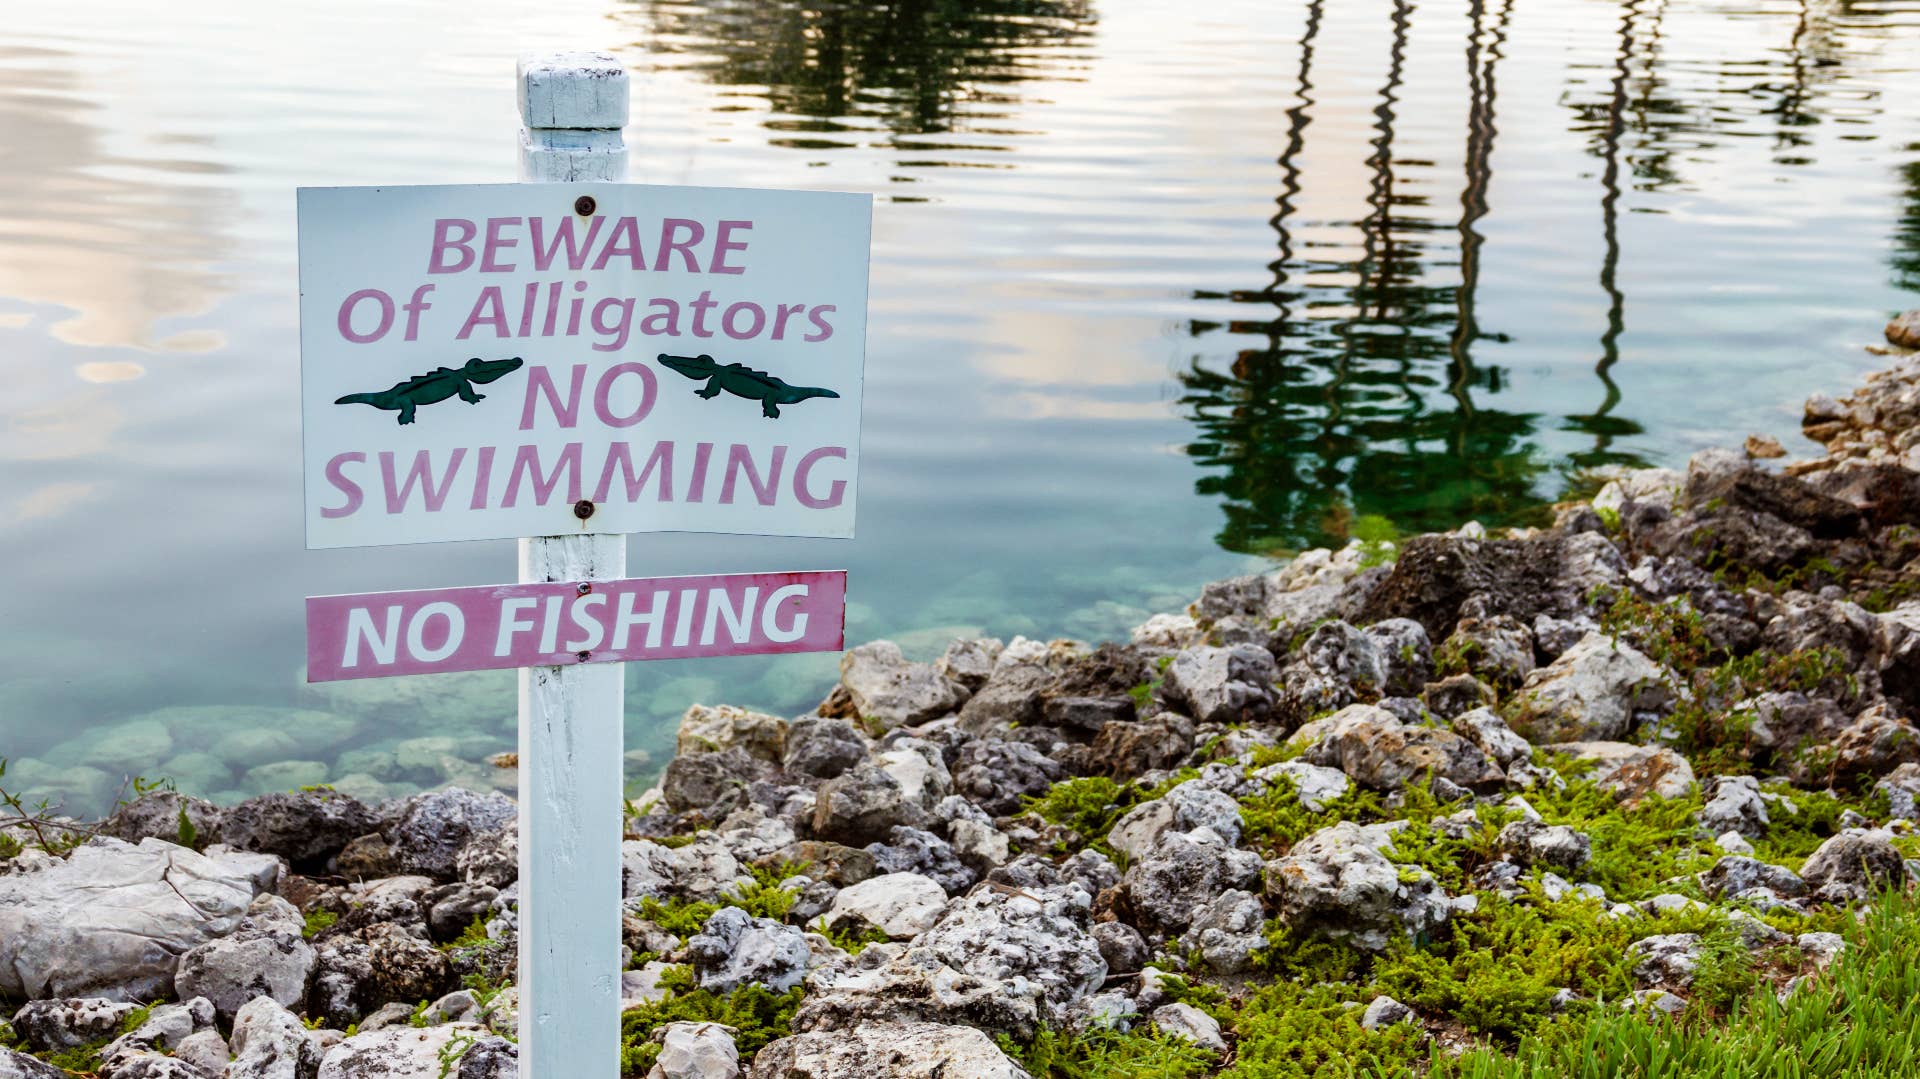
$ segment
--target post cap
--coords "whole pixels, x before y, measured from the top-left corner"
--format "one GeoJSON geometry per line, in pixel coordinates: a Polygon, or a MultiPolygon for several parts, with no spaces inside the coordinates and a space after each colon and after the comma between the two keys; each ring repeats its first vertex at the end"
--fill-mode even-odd
{"type": "Polygon", "coordinates": [[[523,124],[530,129],[621,129],[627,125],[629,114],[629,79],[625,67],[608,53],[581,51],[522,57],[518,65],[518,102],[523,124]]]}

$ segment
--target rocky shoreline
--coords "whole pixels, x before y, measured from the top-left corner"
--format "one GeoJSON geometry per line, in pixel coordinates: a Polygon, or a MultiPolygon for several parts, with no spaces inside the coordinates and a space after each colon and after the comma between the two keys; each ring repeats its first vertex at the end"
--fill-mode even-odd
{"type": "MultiPolygon", "coordinates": [[[[1613,470],[1590,500],[1560,506],[1553,527],[1492,535],[1480,528],[1304,553],[1269,574],[1211,583],[1185,613],[1154,616],[1123,642],[957,640],[928,664],[881,640],[848,651],[839,683],[814,714],[788,719],[721,705],[688,710],[660,785],[628,807],[622,1073],[653,1079],[1289,1075],[1349,1072],[1503,1075],[1603,1046],[1728,1044],[1769,1008],[1870,1016],[1872,959],[1920,921],[1906,894],[1920,873],[1920,356],[1895,348],[1889,366],[1846,400],[1810,399],[1805,427],[1825,455],[1772,468],[1777,442],[1698,453],[1684,470],[1613,470]]],[[[227,807],[151,790],[88,830],[23,815],[0,834],[0,992],[19,1006],[0,1035],[0,1077],[135,1079],[492,1079],[515,1074],[515,806],[503,793],[445,789],[372,805],[324,787],[256,797],[227,807]]],[[[1920,344],[1920,315],[1888,327],[1892,343],[1920,344]]]]}

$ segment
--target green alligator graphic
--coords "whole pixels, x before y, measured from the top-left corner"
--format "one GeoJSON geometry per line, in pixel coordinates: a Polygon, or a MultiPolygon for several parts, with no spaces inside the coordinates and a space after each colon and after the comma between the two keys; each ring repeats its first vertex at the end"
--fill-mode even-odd
{"type": "Polygon", "coordinates": [[[684,357],[661,354],[656,358],[661,364],[691,379],[706,380],[707,386],[695,392],[700,398],[713,399],[724,390],[738,397],[761,402],[764,417],[777,418],[781,415],[778,405],[789,405],[816,397],[839,398],[840,394],[825,388],[790,386],[781,379],[738,363],[717,364],[711,356],[684,357]]]}
{"type": "Polygon", "coordinates": [[[367,404],[382,410],[399,410],[398,424],[413,424],[417,407],[446,400],[456,396],[469,403],[477,403],[486,397],[473,391],[472,385],[490,383],[521,367],[524,361],[519,357],[490,361],[474,357],[458,369],[441,367],[430,373],[409,378],[382,392],[349,394],[336,400],[336,404],[367,404]]]}

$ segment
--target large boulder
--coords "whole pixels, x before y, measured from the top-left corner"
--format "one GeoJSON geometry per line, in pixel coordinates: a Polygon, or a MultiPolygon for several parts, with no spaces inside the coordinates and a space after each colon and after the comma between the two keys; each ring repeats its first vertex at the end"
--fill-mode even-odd
{"type": "Polygon", "coordinates": [[[1382,853],[1400,822],[1365,827],[1344,820],[1302,839],[1287,855],[1266,864],[1265,891],[1288,926],[1346,940],[1367,951],[1384,951],[1394,936],[1404,933],[1418,943],[1446,922],[1449,912],[1447,896],[1430,874],[1422,868],[1395,864],[1382,853]]]}
{"type": "Polygon", "coordinates": [[[0,992],[18,999],[91,996],[136,1003],[171,997],[178,958],[192,948],[237,930],[254,895],[252,878],[190,850],[151,837],[134,846],[118,839],[97,838],[37,870],[0,877],[0,992]]]}
{"type": "Polygon", "coordinates": [[[482,794],[456,788],[415,795],[402,802],[395,822],[387,836],[401,872],[424,874],[444,881],[457,875],[459,853],[474,837],[500,831],[518,818],[515,802],[495,790],[482,794]]]}
{"type": "Polygon", "coordinates": [[[848,693],[857,716],[877,732],[903,726],[914,726],[956,711],[967,698],[967,691],[941,673],[933,664],[909,662],[895,643],[881,639],[846,651],[841,664],[841,684],[848,693]]]}
{"type": "Polygon", "coordinates": [[[1030,1079],[1029,1074],[1000,1050],[989,1035],[971,1027],[919,1022],[878,1022],[855,1029],[802,1033],[775,1041],[760,1049],[747,1073],[747,1079],[859,1079],[865,1077],[899,1079],[1030,1079]]]}
{"type": "Polygon", "coordinates": [[[375,830],[376,822],[371,811],[357,799],[336,791],[322,789],[260,795],[227,809],[218,827],[218,840],[237,849],[270,853],[285,858],[296,870],[324,868],[324,863],[352,840],[375,830]]]}
{"type": "Polygon", "coordinates": [[[1340,769],[1359,784],[1377,790],[1398,790],[1410,780],[1428,773],[1472,790],[1489,790],[1503,783],[1505,775],[1479,747],[1451,731],[1407,724],[1377,705],[1353,704],[1325,720],[1319,736],[1302,757],[1310,763],[1340,769]]]}
{"type": "Polygon", "coordinates": [[[1557,742],[1618,740],[1632,729],[1634,713],[1659,708],[1672,699],[1673,674],[1627,643],[1600,632],[1591,632],[1548,666],[1528,675],[1519,697],[1520,713],[1514,725],[1518,732],[1535,742],[1557,742]]]}
{"type": "Polygon", "coordinates": [[[1409,617],[1423,624],[1431,639],[1445,640],[1461,616],[1500,613],[1532,625],[1540,614],[1563,619],[1585,611],[1591,589],[1621,582],[1627,570],[1623,556],[1604,536],[1590,533],[1547,533],[1516,540],[1484,540],[1457,533],[1425,535],[1409,539],[1401,548],[1390,574],[1368,597],[1357,620],[1370,623],[1393,617],[1409,617]]]}

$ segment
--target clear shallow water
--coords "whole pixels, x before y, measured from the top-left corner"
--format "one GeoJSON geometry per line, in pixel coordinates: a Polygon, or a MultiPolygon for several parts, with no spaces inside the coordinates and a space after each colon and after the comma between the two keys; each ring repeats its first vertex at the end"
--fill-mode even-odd
{"type": "MultiPolygon", "coordinates": [[[[1583,463],[1668,462],[1756,430],[1790,433],[1805,393],[1849,386],[1887,314],[1920,299],[1920,3],[1537,0],[912,3],[815,9],[764,3],[432,2],[308,6],[95,0],[10,12],[0,42],[0,751],[16,761],[5,782],[89,806],[135,772],[222,797],[330,780],[366,793],[487,774],[470,762],[512,743],[511,677],[483,676],[310,688],[300,682],[303,595],[508,580],[510,543],[307,553],[300,536],[293,196],[296,185],[500,181],[513,170],[512,58],[523,49],[611,48],[635,70],[635,180],[874,191],[876,208],[860,539],[849,543],[674,536],[634,540],[635,573],[847,566],[852,572],[851,638],[896,634],[924,655],[951,633],[1107,636],[1274,551],[1338,538],[1363,514],[1413,529],[1520,516],[1583,463]]],[[[835,665],[829,656],[630,668],[629,744],[659,751],[687,703],[716,699],[792,712],[819,699],[835,665]]]]}

